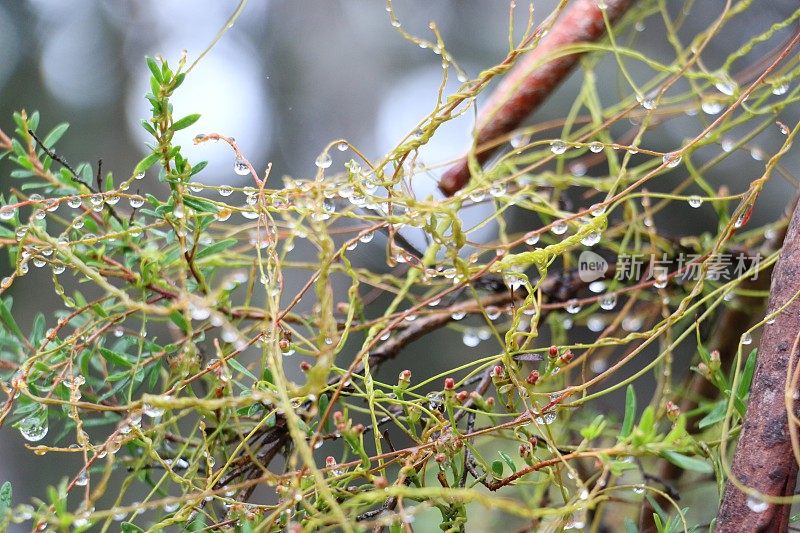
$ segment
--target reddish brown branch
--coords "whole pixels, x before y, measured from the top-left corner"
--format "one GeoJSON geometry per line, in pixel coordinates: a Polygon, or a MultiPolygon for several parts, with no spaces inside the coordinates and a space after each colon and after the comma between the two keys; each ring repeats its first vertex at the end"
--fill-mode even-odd
{"type": "MultiPolygon", "coordinates": [[[[732,476],[748,487],[770,496],[793,495],[798,468],[792,448],[784,402],[784,393],[793,345],[800,329],[800,299],[795,299],[776,319],[774,323],[765,326],[758,352],[758,359],[740,439],[733,459],[732,476]]],[[[791,506],[770,504],[762,512],[758,505],[748,505],[748,496],[728,480],[717,520],[716,532],[758,531],[786,531],[791,506]]],[[[800,208],[795,208],[779,259],[773,273],[768,308],[771,312],[783,306],[800,291],[800,208]]]]}
{"type": "MultiPolygon", "coordinates": [[[[578,53],[555,58],[543,63],[555,52],[565,47],[579,43],[596,41],[604,35],[606,27],[602,12],[598,6],[598,0],[577,0],[556,22],[550,31],[531,52],[513,68],[492,94],[478,119],[476,145],[482,145],[514,130],[529,115],[536,110],[569,74],[582,56],[578,53]]],[[[439,185],[441,191],[450,197],[465,186],[471,176],[465,157],[444,173],[439,185]]],[[[632,4],[632,0],[605,0],[607,17],[612,23],[619,19],[632,4]]],[[[479,163],[485,162],[497,146],[477,152],[476,156],[479,163]]]]}

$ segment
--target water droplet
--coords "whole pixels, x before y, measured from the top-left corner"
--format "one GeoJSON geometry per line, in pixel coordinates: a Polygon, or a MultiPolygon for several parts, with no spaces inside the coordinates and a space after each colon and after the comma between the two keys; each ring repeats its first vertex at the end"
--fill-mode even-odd
{"type": "Polygon", "coordinates": [[[642,485],[635,485],[632,490],[636,494],[643,494],[645,491],[645,487],[642,485]]]}
{"type": "Polygon", "coordinates": [[[789,87],[789,83],[782,83],[773,87],[772,92],[773,95],[779,96],[784,94],[788,91],[789,87]]]}
{"type": "Polygon", "coordinates": [[[673,168],[680,164],[682,158],[680,154],[675,152],[670,152],[664,154],[662,158],[663,163],[669,168],[673,168]]]}
{"type": "Polygon", "coordinates": [[[755,147],[750,150],[750,154],[753,159],[757,161],[761,161],[765,159],[765,154],[763,150],[757,147],[755,147]]]}
{"type": "Polygon", "coordinates": [[[62,274],[65,270],[65,266],[62,264],[54,264],[52,268],[54,274],[59,275],[57,274],[62,274]]]}
{"type": "Polygon", "coordinates": [[[182,204],[176,204],[173,209],[173,214],[175,218],[180,219],[184,218],[185,214],[185,212],[184,208],[182,204]]]}
{"type": "Polygon", "coordinates": [[[342,141],[337,144],[337,148],[338,150],[343,152],[347,150],[349,148],[349,144],[347,142],[343,141],[342,141]]]}
{"type": "Polygon", "coordinates": [[[145,177],[145,173],[143,172],[141,172],[137,174],[133,177],[137,180],[140,180],[144,178],[145,177]]]}
{"type": "Polygon", "coordinates": [[[703,201],[702,197],[695,195],[693,195],[689,197],[688,202],[689,206],[693,208],[698,208],[702,205],[703,201]]]}
{"type": "MultiPolygon", "coordinates": [[[[781,134],[785,135],[789,135],[790,130],[786,125],[782,123],[778,123],[779,130],[781,134]]],[[[0,211],[0,218],[2,218],[2,211],[0,211]]]]}
{"type": "Polygon", "coordinates": [[[363,235],[359,237],[359,241],[363,243],[368,243],[372,241],[374,237],[374,233],[370,232],[363,235]]]}
{"type": "Polygon", "coordinates": [[[596,0],[597,7],[601,10],[605,10],[607,9],[607,5],[605,0],[596,0]]]}
{"type": "Polygon", "coordinates": [[[589,289],[592,293],[598,294],[604,291],[606,287],[606,283],[603,281],[598,280],[598,281],[591,282],[589,285],[589,289]]]}
{"type": "Polygon", "coordinates": [[[536,423],[539,424],[549,425],[553,423],[557,418],[557,414],[553,410],[543,414],[543,416],[535,418],[536,423]]]}
{"type": "Polygon", "coordinates": [[[568,168],[570,172],[573,176],[580,177],[585,175],[588,169],[586,165],[578,161],[570,163],[568,168]]]}
{"type": "Polygon", "coordinates": [[[536,233],[529,236],[525,239],[525,243],[532,246],[538,243],[540,237],[538,233],[536,233]]]}
{"type": "Polygon", "coordinates": [[[120,200],[120,196],[116,195],[112,195],[107,197],[105,201],[109,205],[116,205],[120,200]]]}
{"type": "Polygon", "coordinates": [[[463,343],[468,347],[476,347],[480,343],[480,339],[477,332],[474,328],[468,328],[463,331],[462,339],[463,343]]]}
{"type": "Polygon", "coordinates": [[[143,197],[139,196],[131,196],[129,199],[129,203],[132,208],[139,208],[143,206],[145,201],[143,197]]]}
{"type": "Polygon", "coordinates": [[[462,319],[466,316],[466,311],[462,311],[458,310],[460,311],[455,311],[451,314],[451,318],[454,320],[458,321],[462,319]]]}
{"type": "Polygon", "coordinates": [[[236,158],[234,165],[234,172],[238,175],[244,176],[249,174],[249,168],[246,162],[241,158],[236,158]]]}
{"type": "Polygon", "coordinates": [[[259,213],[256,211],[243,207],[243,208],[240,212],[241,215],[245,218],[250,220],[254,220],[258,218],[259,218],[259,213]]]}
{"type": "Polygon", "coordinates": [[[652,110],[656,108],[656,103],[655,99],[651,97],[647,97],[637,96],[637,102],[646,110],[652,110]]]}
{"type": "Polygon", "coordinates": [[[749,509],[757,513],[761,513],[765,511],[769,508],[769,504],[765,501],[760,498],[752,496],[748,496],[746,500],[746,504],[749,509]]]}
{"type": "Polygon", "coordinates": [[[229,219],[232,214],[232,210],[225,208],[223,208],[214,214],[214,218],[219,221],[225,221],[229,219]]]}
{"type": "Polygon", "coordinates": [[[567,223],[563,220],[559,220],[554,223],[551,229],[552,232],[557,235],[562,235],[567,231],[568,227],[567,223]]]}
{"type": "Polygon", "coordinates": [[[602,151],[604,147],[602,143],[598,141],[595,141],[589,144],[589,150],[594,153],[598,153],[602,151]]]}
{"type": "Polygon", "coordinates": [[[655,288],[660,289],[665,288],[668,282],[668,277],[666,274],[660,273],[659,274],[655,276],[654,285],[655,288]]]}
{"type": "Polygon", "coordinates": [[[743,345],[747,345],[751,344],[753,339],[752,338],[751,334],[746,332],[741,337],[741,344],[743,345]]]}
{"type": "Polygon", "coordinates": [[[721,112],[724,106],[719,102],[710,100],[708,101],[703,101],[701,104],[701,108],[703,112],[709,115],[715,115],[721,112]]]}
{"type": "Polygon", "coordinates": [[[145,403],[143,406],[142,412],[147,416],[151,418],[155,418],[160,417],[164,414],[164,409],[159,407],[158,407],[145,403]]]}
{"type": "Polygon", "coordinates": [[[599,242],[600,242],[602,236],[600,231],[592,231],[586,235],[581,239],[581,243],[585,246],[593,246],[599,242]]]}
{"type": "Polygon", "coordinates": [[[550,148],[552,153],[559,155],[565,153],[567,149],[567,145],[564,141],[556,140],[551,143],[550,148]]]}
{"type": "Polygon", "coordinates": [[[569,301],[568,300],[566,307],[566,311],[571,314],[575,314],[579,312],[581,310],[581,306],[578,301],[579,300],[573,299],[569,301]]]}
{"type": "Polygon", "coordinates": [[[486,314],[488,319],[492,321],[493,321],[500,317],[501,313],[501,309],[497,307],[493,306],[490,306],[486,308],[486,314]]]}
{"type": "Polygon", "coordinates": [[[599,304],[602,309],[607,310],[611,310],[616,306],[617,302],[617,297],[616,293],[607,293],[602,296],[599,300],[599,304]]]}
{"type": "Polygon", "coordinates": [[[94,206],[99,206],[103,204],[103,196],[100,194],[94,194],[90,196],[90,203],[94,206]]]}
{"type": "Polygon", "coordinates": [[[506,185],[503,183],[498,183],[491,186],[489,190],[489,194],[493,197],[498,197],[504,195],[506,192],[506,185]]]}
{"type": "Polygon", "coordinates": [[[595,204],[590,208],[592,212],[590,212],[593,217],[597,217],[603,215],[606,211],[606,206],[602,205],[599,205],[595,204]]]}
{"type": "Polygon", "coordinates": [[[89,481],[89,477],[85,469],[83,469],[76,478],[74,484],[77,486],[85,486],[87,485],[89,481]]]}
{"type": "Polygon", "coordinates": [[[728,96],[732,96],[735,92],[736,89],[736,85],[727,75],[723,75],[719,80],[714,83],[715,87],[722,93],[728,96]]]}
{"type": "Polygon", "coordinates": [[[596,315],[591,315],[587,320],[587,327],[590,331],[594,332],[598,332],[602,331],[605,327],[605,320],[602,316],[596,315]]]}
{"type": "Polygon", "coordinates": [[[34,413],[21,420],[18,424],[18,428],[22,436],[27,440],[31,442],[36,442],[42,440],[47,434],[48,430],[47,415],[47,410],[34,413]]]}
{"type": "Polygon", "coordinates": [[[623,329],[629,332],[634,332],[640,330],[642,326],[642,320],[635,316],[628,316],[623,319],[622,324],[623,329]]]}
{"type": "Polygon", "coordinates": [[[316,166],[321,169],[325,169],[330,167],[332,163],[332,157],[326,152],[324,152],[318,156],[315,161],[316,166]]]}
{"type": "Polygon", "coordinates": [[[721,145],[722,150],[727,153],[731,152],[735,146],[736,143],[732,139],[728,138],[723,138],[720,143],[721,145]]]}

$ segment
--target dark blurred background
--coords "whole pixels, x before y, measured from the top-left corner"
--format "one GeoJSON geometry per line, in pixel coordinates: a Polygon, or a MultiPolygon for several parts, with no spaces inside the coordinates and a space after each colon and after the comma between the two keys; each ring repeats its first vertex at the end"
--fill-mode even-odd
{"type": "MultiPolygon", "coordinates": [[[[440,57],[403,39],[391,25],[383,2],[362,0],[250,1],[241,17],[189,77],[174,99],[176,116],[199,112],[204,116],[179,139],[192,161],[210,160],[200,182],[240,184],[232,169],[232,155],[220,144],[191,145],[190,139],[198,132],[215,132],[235,137],[257,169],[272,161],[275,183],[284,175],[307,178],[315,172],[314,160],[327,143],[345,137],[371,158],[384,154],[432,110],[442,75],[440,57]]],[[[235,9],[237,2],[213,0],[142,0],[135,2],[91,0],[30,0],[0,2],[0,129],[13,131],[12,112],[19,109],[40,110],[42,132],[64,121],[72,125],[57,150],[71,162],[103,160],[104,168],[126,178],[147,149],[140,119],[148,117],[149,104],[144,100],[149,75],[143,57],[159,53],[174,63],[185,48],[191,61],[205,48],[235,9]]],[[[405,30],[431,40],[428,23],[435,20],[452,57],[472,76],[503,59],[508,49],[508,3],[497,0],[398,0],[393,5],[405,30]]],[[[6,425],[0,431],[0,480],[13,480],[16,502],[26,501],[66,474],[59,458],[37,457],[25,450],[19,433],[6,425]]],[[[750,36],[787,17],[797,7],[794,1],[765,2],[732,21],[702,57],[711,70],[750,36]]],[[[443,334],[425,345],[425,354],[442,353],[443,357],[420,360],[419,346],[410,347],[402,366],[424,369],[426,375],[454,366],[453,362],[486,350],[465,348],[456,334],[443,334]]],[[[470,143],[471,114],[444,126],[421,155],[428,164],[459,156],[470,143]]],[[[34,272],[14,284],[15,313],[26,330],[35,312],[59,305],[47,292],[34,289],[46,276],[34,272]]],[[[716,187],[724,183],[737,192],[762,173],[764,163],[743,151],[704,177],[716,187]]],[[[698,117],[683,117],[660,126],[657,136],[648,137],[648,148],[669,151],[697,131],[698,117]]],[[[753,223],[775,220],[792,194],[791,185],[775,177],[762,196],[753,223]]],[[[651,17],[640,30],[646,32],[635,47],[668,63],[675,56],[658,17],[651,17]]],[[[674,233],[696,233],[699,225],[714,225],[712,210],[691,210],[692,217],[664,214],[660,227],[674,233]]],[[[532,120],[564,116],[582,80],[575,74],[532,120]]],[[[695,1],[692,14],[681,34],[687,42],[721,11],[723,1],[695,1]]],[[[608,69],[598,69],[598,85],[606,105],[619,97],[618,71],[611,61],[608,69]]],[[[754,146],[770,154],[782,141],[776,127],[755,139],[754,146]]],[[[415,185],[418,195],[436,194],[434,179],[415,185]]],[[[550,11],[554,1],[536,2],[537,21],[550,11]]],[[[526,9],[521,1],[516,27],[519,35],[524,28],[526,9]]],[[[796,109],[780,118],[790,126],[799,119],[796,109]]],[[[784,160],[789,172],[800,170],[796,156],[784,160]]],[[[3,164],[0,187],[9,188],[8,165],[3,164]]],[[[631,72],[646,79],[649,74],[630,61],[631,72]]],[[[144,183],[145,192],[158,192],[160,184],[144,183]]],[[[681,10],[684,2],[667,1],[670,10],[681,10]]],[[[335,164],[341,166],[345,156],[333,152],[335,164]]],[[[459,83],[453,78],[447,88],[454,89],[459,83]]],[[[492,239],[489,231],[480,238],[492,239]]]]}

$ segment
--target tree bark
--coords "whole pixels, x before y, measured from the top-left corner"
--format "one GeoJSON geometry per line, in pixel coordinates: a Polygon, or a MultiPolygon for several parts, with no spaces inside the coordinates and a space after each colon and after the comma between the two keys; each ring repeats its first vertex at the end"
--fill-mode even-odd
{"type": "MultiPolygon", "coordinates": [[[[527,54],[508,74],[492,94],[478,118],[476,142],[478,146],[511,132],[524,121],[526,117],[536,110],[572,71],[582,54],[577,53],[564,56],[542,63],[550,55],[562,48],[579,43],[596,41],[604,35],[606,28],[602,11],[597,4],[604,3],[607,16],[611,23],[618,21],[634,0],[577,0],[555,23],[548,34],[540,40],[538,46],[527,54]]],[[[439,188],[445,195],[452,196],[466,185],[470,177],[467,159],[463,158],[445,172],[440,181],[439,188]]],[[[476,152],[477,160],[483,164],[497,148],[496,147],[476,152]]]]}
{"type": "MultiPolygon", "coordinates": [[[[765,326],[759,348],[757,362],[742,430],[733,460],[732,475],[746,486],[770,496],[786,496],[794,493],[798,467],[790,439],[784,395],[790,361],[797,362],[793,350],[796,338],[800,332],[800,297],[789,305],[776,319],[774,323],[765,326]]],[[[787,531],[790,505],[767,504],[764,510],[759,509],[759,500],[753,500],[728,480],[717,520],[716,532],[787,531]]],[[[779,259],[773,273],[768,308],[770,312],[783,306],[800,291],[800,205],[794,211],[779,259]]]]}

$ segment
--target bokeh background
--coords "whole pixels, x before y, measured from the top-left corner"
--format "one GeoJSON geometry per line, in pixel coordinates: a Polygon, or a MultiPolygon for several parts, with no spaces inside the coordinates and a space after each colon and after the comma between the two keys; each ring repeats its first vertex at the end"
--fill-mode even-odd
{"type": "MultiPolygon", "coordinates": [[[[182,144],[188,147],[194,134],[215,132],[235,137],[256,168],[262,169],[271,161],[273,180],[286,175],[307,177],[315,172],[314,160],[327,143],[344,137],[372,158],[384,154],[432,110],[442,77],[440,57],[403,39],[391,25],[383,2],[376,0],[251,0],[241,17],[192,74],[175,98],[176,116],[200,112],[203,118],[186,132],[182,144]]],[[[184,48],[193,60],[208,44],[237,6],[233,0],[144,0],[124,2],[108,0],[9,0],[0,2],[0,129],[13,131],[12,112],[19,109],[40,110],[43,131],[65,121],[72,126],[57,150],[70,162],[103,160],[103,168],[128,177],[134,165],[147,151],[139,121],[148,116],[149,105],[144,99],[149,75],[143,57],[159,53],[174,62],[184,48]]],[[[450,53],[471,76],[503,59],[508,48],[508,3],[500,0],[399,0],[393,5],[405,30],[430,39],[429,21],[436,21],[450,53]]],[[[26,501],[71,471],[61,458],[34,457],[16,431],[4,426],[0,431],[0,479],[13,481],[16,502],[26,501]]],[[[734,21],[711,44],[702,59],[711,70],[750,36],[787,17],[797,4],[789,0],[766,1],[734,21]]],[[[472,353],[455,335],[443,334],[421,348],[415,344],[404,357],[403,366],[426,369],[427,374],[445,369],[472,353]]],[[[469,114],[443,127],[423,153],[426,163],[442,162],[462,154],[469,144],[473,117],[469,114]]],[[[33,272],[13,285],[17,320],[27,329],[35,312],[59,305],[41,287],[47,275],[33,272]]],[[[738,191],[760,174],[764,163],[744,152],[715,168],[708,181],[738,191]]],[[[239,184],[230,152],[220,144],[187,149],[191,160],[210,160],[201,182],[239,184]]],[[[756,224],[777,218],[791,194],[792,185],[775,178],[762,196],[753,220],[756,224]]],[[[685,117],[666,122],[648,147],[669,151],[696,130],[697,118],[685,117]]],[[[654,19],[639,30],[645,32],[636,45],[643,53],[668,61],[675,55],[658,20],[654,19]]],[[[665,213],[658,225],[678,235],[714,223],[711,210],[691,210],[692,218],[665,213]]],[[[580,76],[573,76],[531,121],[563,116],[580,86],[580,76]]],[[[681,33],[687,40],[719,13],[723,1],[707,0],[695,3],[692,16],[681,33]]],[[[612,67],[598,70],[601,95],[607,103],[619,98],[618,72],[612,67]]],[[[755,140],[755,147],[769,154],[782,142],[776,127],[755,140]]],[[[436,194],[434,176],[416,186],[418,194],[436,194]]],[[[556,3],[547,0],[535,3],[539,20],[556,3]]],[[[9,188],[8,166],[1,166],[0,189],[9,188]]],[[[791,110],[781,119],[788,124],[797,122],[799,113],[791,110]]],[[[796,156],[785,160],[789,172],[800,170],[796,156]]],[[[525,8],[518,10],[517,31],[524,29],[525,8]]],[[[143,183],[143,192],[158,192],[159,184],[143,183]]],[[[670,10],[681,10],[685,2],[667,1],[670,10]]],[[[363,251],[362,261],[382,262],[363,251]]],[[[453,78],[447,88],[454,89],[459,83],[453,78]]]]}

